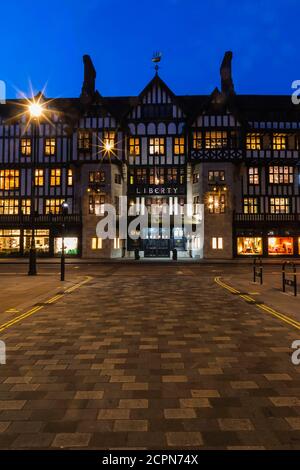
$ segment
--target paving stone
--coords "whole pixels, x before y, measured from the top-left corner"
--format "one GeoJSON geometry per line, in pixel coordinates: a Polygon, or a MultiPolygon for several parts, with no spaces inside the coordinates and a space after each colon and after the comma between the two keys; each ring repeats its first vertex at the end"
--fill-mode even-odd
{"type": "Polygon", "coordinates": [[[146,399],[121,399],[119,403],[119,408],[130,408],[128,409],[135,408],[148,408],[148,400],[146,399]]]}
{"type": "Polygon", "coordinates": [[[104,392],[102,391],[77,391],[74,398],[76,399],[93,400],[98,400],[103,398],[104,392]]]}
{"type": "Polygon", "coordinates": [[[250,420],[248,419],[237,419],[223,418],[218,420],[221,430],[226,431],[245,431],[254,430],[254,428],[250,420]]]}
{"type": "Polygon", "coordinates": [[[9,422],[0,422],[0,433],[4,433],[7,430],[11,423],[9,422]]]}
{"type": "Polygon", "coordinates": [[[175,409],[165,409],[164,411],[164,415],[166,419],[185,419],[196,418],[196,414],[194,409],[188,408],[175,409]]]}
{"type": "Polygon", "coordinates": [[[182,267],[180,279],[172,265],[141,265],[96,266],[88,269],[106,275],[96,276],[83,287],[9,329],[1,336],[10,346],[7,364],[1,366],[0,389],[0,449],[23,449],[50,448],[129,449],[180,449],[184,448],[227,449],[300,449],[300,368],[292,365],[290,345],[298,333],[291,326],[267,315],[216,285],[208,266],[182,267]]]}
{"type": "Polygon", "coordinates": [[[89,442],[91,438],[91,434],[85,433],[61,433],[56,435],[54,441],[53,439],[52,447],[66,448],[77,447],[83,448],[84,447],[88,446],[89,442]]]}
{"type": "Polygon", "coordinates": [[[167,442],[169,446],[174,447],[180,448],[183,447],[196,447],[201,446],[203,445],[203,441],[201,433],[197,432],[167,432],[166,435],[167,442]]]}
{"type": "Polygon", "coordinates": [[[105,410],[100,410],[97,417],[98,421],[100,419],[108,420],[106,419],[114,419],[112,420],[121,419],[129,419],[130,411],[129,409],[103,409],[105,410]]]}
{"type": "Polygon", "coordinates": [[[114,426],[113,430],[117,432],[119,431],[124,432],[131,432],[135,431],[146,432],[148,429],[148,421],[146,420],[136,420],[130,419],[132,420],[117,420],[114,422],[114,426]]]}
{"type": "Polygon", "coordinates": [[[184,408],[200,408],[211,407],[211,405],[208,399],[206,398],[186,398],[184,399],[180,399],[180,406],[184,408]]]}

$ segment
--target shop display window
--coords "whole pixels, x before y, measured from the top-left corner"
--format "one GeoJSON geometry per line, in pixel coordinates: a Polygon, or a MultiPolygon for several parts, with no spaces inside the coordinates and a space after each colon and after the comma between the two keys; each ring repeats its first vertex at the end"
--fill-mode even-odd
{"type": "Polygon", "coordinates": [[[293,247],[293,237],[269,237],[268,240],[268,254],[271,255],[293,255],[294,252],[293,247]]]}
{"type": "Polygon", "coordinates": [[[260,237],[238,237],[237,240],[237,254],[240,255],[262,255],[263,253],[263,249],[262,238],[260,237]]]}

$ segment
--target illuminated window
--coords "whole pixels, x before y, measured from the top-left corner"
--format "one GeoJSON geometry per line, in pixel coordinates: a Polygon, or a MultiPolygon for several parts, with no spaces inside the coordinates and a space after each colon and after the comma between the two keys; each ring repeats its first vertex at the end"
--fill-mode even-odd
{"type": "Polygon", "coordinates": [[[54,254],[61,254],[62,252],[62,244],[64,241],[64,253],[69,256],[70,255],[77,255],[78,253],[78,238],[76,237],[64,237],[64,239],[61,238],[63,237],[56,237],[58,238],[54,238],[54,254]]]}
{"type": "Polygon", "coordinates": [[[130,169],[129,176],[129,181],[130,185],[133,185],[134,183],[134,173],[133,169],[130,169]]]}
{"type": "Polygon", "coordinates": [[[43,186],[44,184],[44,170],[42,169],[36,169],[35,172],[35,186],[43,186]]]}
{"type": "Polygon", "coordinates": [[[243,208],[243,212],[246,214],[257,214],[258,212],[258,198],[254,197],[246,197],[248,198],[244,198],[243,208]]]}
{"type": "MultiPolygon", "coordinates": [[[[35,246],[37,251],[41,253],[48,253],[49,251],[49,230],[47,229],[39,229],[35,231],[34,237],[35,241],[35,246]]],[[[32,232],[30,229],[24,231],[24,252],[27,253],[29,252],[31,246],[31,242],[32,232]]]]}
{"type": "Polygon", "coordinates": [[[240,255],[262,255],[263,253],[263,245],[262,238],[260,237],[238,237],[237,240],[237,254],[240,255]]]}
{"type": "Polygon", "coordinates": [[[21,151],[21,155],[26,156],[30,156],[32,151],[31,139],[26,138],[22,138],[20,142],[21,151]]]}
{"type": "Polygon", "coordinates": [[[217,249],[219,250],[223,250],[223,238],[221,237],[213,237],[212,240],[212,249],[217,250],[217,249]]]}
{"type": "Polygon", "coordinates": [[[202,133],[198,131],[194,131],[193,134],[193,149],[201,149],[202,147],[202,133]]]}
{"type": "Polygon", "coordinates": [[[119,249],[120,247],[120,240],[119,238],[115,238],[114,241],[114,249],[119,249]]]}
{"type": "Polygon", "coordinates": [[[115,143],[116,135],[114,131],[104,131],[103,136],[103,141],[104,147],[106,150],[115,148],[115,143]]]}
{"type": "Polygon", "coordinates": [[[269,183],[272,184],[292,184],[294,180],[294,168],[291,166],[270,166],[269,169],[269,183]]]}
{"type": "Polygon", "coordinates": [[[193,214],[195,215],[200,213],[200,196],[198,195],[193,197],[193,214]]]}
{"type": "Polygon", "coordinates": [[[24,215],[29,215],[31,211],[31,200],[29,199],[22,199],[21,204],[21,210],[24,215]]]}
{"type": "Polygon", "coordinates": [[[147,182],[147,170],[144,168],[137,168],[136,171],[136,183],[139,184],[146,184],[147,182]]]}
{"type": "Polygon", "coordinates": [[[97,237],[93,237],[91,240],[91,246],[92,250],[97,250],[102,249],[102,239],[97,237]]]}
{"type": "Polygon", "coordinates": [[[61,183],[61,169],[51,169],[50,178],[50,186],[59,186],[61,183]]]}
{"type": "Polygon", "coordinates": [[[261,150],[261,135],[258,133],[247,133],[246,138],[246,149],[249,150],[261,150]]]}
{"type": "Polygon", "coordinates": [[[129,138],[129,155],[132,156],[140,156],[140,139],[138,138],[129,138]]]}
{"type": "Polygon", "coordinates": [[[259,183],[259,171],[258,167],[249,167],[248,170],[248,177],[249,185],[258,185],[259,183]]]}
{"type": "Polygon", "coordinates": [[[89,214],[100,215],[104,215],[104,209],[103,205],[105,204],[105,195],[98,194],[94,194],[89,196],[89,214]]]}
{"type": "Polygon", "coordinates": [[[220,214],[225,212],[225,194],[210,194],[208,197],[208,210],[210,214],[220,214]]]}
{"type": "Polygon", "coordinates": [[[3,215],[14,215],[18,214],[19,210],[19,200],[17,199],[0,199],[0,214],[3,215]]]}
{"type": "Polygon", "coordinates": [[[149,154],[152,155],[164,155],[165,153],[165,139],[163,138],[150,138],[149,141],[149,154]]]}
{"type": "Polygon", "coordinates": [[[73,184],[73,171],[72,169],[68,169],[67,174],[67,184],[68,186],[72,186],[73,184]]]}
{"type": "Polygon", "coordinates": [[[90,172],[89,173],[89,182],[92,183],[105,183],[105,172],[103,171],[92,171],[90,172]]]}
{"type": "Polygon", "coordinates": [[[0,170],[0,190],[14,190],[19,189],[19,170],[15,170],[7,169],[5,170],[0,170]]]}
{"type": "Polygon", "coordinates": [[[227,132],[225,131],[207,131],[209,132],[205,132],[205,148],[207,149],[222,148],[227,147],[228,140],[227,139],[227,132]]]}
{"type": "Polygon", "coordinates": [[[290,202],[289,198],[285,197],[276,197],[274,198],[270,198],[270,213],[273,214],[289,214],[290,212],[290,202]]]}
{"type": "Polygon", "coordinates": [[[293,243],[293,237],[268,237],[268,254],[271,255],[293,255],[294,250],[293,243]]]}
{"type": "Polygon", "coordinates": [[[0,232],[0,253],[6,254],[17,253],[20,251],[20,230],[5,230],[1,229],[0,232]]]}
{"type": "Polygon", "coordinates": [[[184,137],[175,137],[174,140],[174,155],[184,155],[185,151],[185,141],[184,137]]]}
{"type": "Polygon", "coordinates": [[[64,201],[64,199],[46,199],[45,204],[45,214],[60,214],[62,211],[62,204],[64,201]]]}
{"type": "Polygon", "coordinates": [[[150,168],[150,184],[155,185],[163,185],[165,180],[164,172],[164,168],[160,168],[162,167],[158,168],[150,168]]]}
{"type": "Polygon", "coordinates": [[[50,156],[51,156],[55,155],[56,151],[56,142],[55,138],[46,138],[45,141],[45,150],[44,148],[45,155],[50,156]]]}
{"type": "Polygon", "coordinates": [[[273,133],[272,146],[273,150],[286,150],[287,146],[287,135],[285,134],[279,133],[275,133],[274,135],[273,133]]]}
{"type": "Polygon", "coordinates": [[[225,171],[221,170],[213,170],[215,171],[210,170],[208,173],[208,178],[209,182],[212,182],[225,181],[225,171]]]}
{"type": "Polygon", "coordinates": [[[91,148],[92,141],[91,140],[91,134],[89,131],[83,130],[79,130],[78,133],[78,149],[82,151],[86,150],[90,150],[91,148]]]}
{"type": "Polygon", "coordinates": [[[180,166],[179,179],[179,184],[185,184],[185,168],[181,167],[180,166]]]}
{"type": "Polygon", "coordinates": [[[193,184],[198,183],[200,180],[200,174],[198,172],[194,172],[193,175],[193,184]]]}
{"type": "Polygon", "coordinates": [[[177,182],[178,174],[177,168],[173,167],[167,169],[167,179],[168,183],[172,184],[177,182]]]}

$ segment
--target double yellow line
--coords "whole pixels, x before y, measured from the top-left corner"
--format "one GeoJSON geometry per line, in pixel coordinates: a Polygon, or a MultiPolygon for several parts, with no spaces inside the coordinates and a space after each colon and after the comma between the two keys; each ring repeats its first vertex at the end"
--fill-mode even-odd
{"type": "Polygon", "coordinates": [[[242,298],[249,303],[253,303],[257,307],[266,313],[270,314],[275,317],[282,321],[299,330],[300,330],[300,323],[292,318],[285,315],[264,304],[260,304],[255,301],[250,295],[246,294],[242,294],[241,292],[229,285],[224,283],[218,276],[214,280],[216,283],[233,294],[237,295],[242,298]]]}
{"type": "MultiPolygon", "coordinates": [[[[0,333],[5,330],[28,317],[36,313],[45,307],[43,306],[45,305],[39,305],[41,306],[36,306],[27,311],[13,319],[1,325],[0,326],[0,333]]],[[[83,285],[90,281],[93,277],[87,276],[85,280],[65,290],[62,294],[58,294],[54,296],[46,301],[45,300],[45,304],[51,304],[55,302],[65,295],[66,293],[70,293],[81,287],[83,285]]]]}

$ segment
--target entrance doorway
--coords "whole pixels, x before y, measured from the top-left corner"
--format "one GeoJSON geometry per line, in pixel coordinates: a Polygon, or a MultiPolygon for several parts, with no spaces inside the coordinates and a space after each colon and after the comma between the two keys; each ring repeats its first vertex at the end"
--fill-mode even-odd
{"type": "Polygon", "coordinates": [[[146,239],[148,240],[144,240],[144,256],[147,257],[165,257],[169,258],[170,254],[170,240],[168,239],[146,239]]]}

